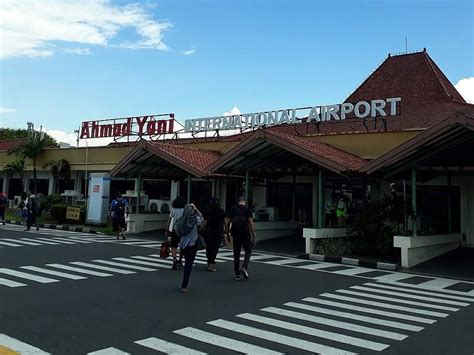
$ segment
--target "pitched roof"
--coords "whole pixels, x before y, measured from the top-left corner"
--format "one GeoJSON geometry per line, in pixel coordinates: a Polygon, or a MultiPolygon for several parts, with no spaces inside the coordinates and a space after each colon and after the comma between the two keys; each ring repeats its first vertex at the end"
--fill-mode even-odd
{"type": "MultiPolygon", "coordinates": [[[[417,165],[439,153],[451,149],[459,148],[465,143],[470,142],[474,142],[474,118],[467,116],[461,112],[454,112],[450,117],[404,143],[367,164],[360,169],[361,172],[370,174],[379,170],[388,169],[394,169],[402,165],[409,166],[405,169],[409,169],[411,160],[417,161],[417,165]]],[[[465,152],[461,152],[457,154],[449,154],[449,160],[454,166],[458,158],[465,159],[472,163],[471,157],[467,156],[465,152]]],[[[470,145],[469,149],[473,149],[470,145]]]]}
{"type": "Polygon", "coordinates": [[[185,163],[193,167],[202,171],[206,171],[207,167],[217,160],[222,154],[216,151],[202,149],[200,148],[189,147],[176,144],[172,144],[156,142],[152,142],[148,144],[152,147],[155,147],[171,155],[185,163]]]}
{"type": "Polygon", "coordinates": [[[14,148],[20,144],[24,143],[27,140],[23,139],[16,139],[14,140],[0,140],[0,151],[3,150],[9,150],[13,148],[14,148]]]}
{"type": "MultiPolygon", "coordinates": [[[[403,106],[399,115],[386,118],[386,131],[397,131],[417,129],[426,129],[448,118],[454,111],[459,111],[469,115],[474,115],[474,105],[470,104],[451,101],[452,102],[444,102],[428,104],[420,104],[407,106],[403,106]]],[[[302,123],[275,126],[266,128],[271,131],[300,136],[319,134],[324,135],[348,133],[373,132],[384,130],[384,125],[380,119],[365,119],[352,118],[344,120],[323,122],[318,124],[313,122],[308,124],[302,123]]]]}
{"type": "MultiPolygon", "coordinates": [[[[248,155],[247,152],[256,151],[262,152],[263,149],[269,149],[270,146],[278,147],[281,151],[285,151],[305,160],[313,163],[338,174],[349,171],[355,171],[367,163],[367,161],[352,154],[343,151],[327,144],[310,140],[306,138],[272,131],[267,129],[259,129],[250,136],[221,157],[208,168],[213,171],[222,171],[231,167],[235,169],[236,163],[243,158],[245,160],[244,165],[248,165],[249,161],[261,162],[262,165],[269,160],[268,154],[259,155],[255,154],[248,155]]],[[[272,152],[276,155],[278,153],[272,152]]]]}
{"type": "Polygon", "coordinates": [[[155,164],[148,164],[144,166],[145,162],[149,159],[154,159],[158,161],[164,161],[181,171],[197,176],[206,176],[210,175],[207,167],[218,159],[222,154],[218,152],[173,144],[154,142],[149,142],[142,140],[119,162],[110,173],[113,176],[124,174],[127,175],[134,171],[150,171],[158,166],[155,164]]]}
{"type": "Polygon", "coordinates": [[[392,97],[401,97],[403,106],[414,104],[453,101],[466,102],[425,50],[422,52],[390,56],[344,101],[353,103],[360,101],[392,97]]]}

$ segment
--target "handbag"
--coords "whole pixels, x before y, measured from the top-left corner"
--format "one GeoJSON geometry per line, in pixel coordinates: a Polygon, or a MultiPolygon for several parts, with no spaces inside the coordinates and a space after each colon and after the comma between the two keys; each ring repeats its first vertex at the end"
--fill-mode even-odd
{"type": "Polygon", "coordinates": [[[169,241],[164,241],[166,242],[163,242],[160,248],[160,258],[165,258],[169,257],[170,253],[170,245],[169,241]]]}
{"type": "Polygon", "coordinates": [[[196,241],[196,246],[198,250],[202,250],[206,248],[206,243],[203,236],[199,234],[198,233],[198,237],[196,241]]]}

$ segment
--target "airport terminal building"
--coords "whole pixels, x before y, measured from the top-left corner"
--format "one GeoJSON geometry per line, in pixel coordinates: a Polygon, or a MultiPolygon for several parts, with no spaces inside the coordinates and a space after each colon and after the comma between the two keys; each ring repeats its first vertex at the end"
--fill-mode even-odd
{"type": "MultiPolygon", "coordinates": [[[[368,200],[381,199],[386,195],[399,194],[410,201],[414,214],[411,233],[422,237],[423,253],[434,255],[460,244],[474,246],[474,105],[466,102],[425,50],[410,54],[390,55],[342,104],[262,112],[244,115],[185,120],[181,133],[172,114],[152,122],[151,118],[129,118],[102,129],[103,134],[120,137],[136,133],[162,139],[151,139],[129,142],[119,141],[104,147],[47,149],[38,163],[38,193],[49,194],[56,190],[51,174],[41,167],[50,160],[66,159],[71,164],[72,180],[60,187],[61,192],[79,198],[96,194],[107,205],[109,197],[119,190],[129,198],[134,210],[129,226],[132,231],[153,230],[164,226],[170,202],[179,194],[198,204],[212,196],[218,197],[223,208],[228,208],[235,203],[239,195],[245,195],[253,208],[259,239],[291,235],[304,228],[307,239],[307,251],[311,252],[311,239],[321,235],[338,234],[337,227],[330,233],[324,216],[326,201],[333,196],[343,196],[347,206],[348,220],[366,205],[368,200]],[[225,131],[238,133],[224,135],[225,131]],[[100,179],[108,182],[101,186],[100,179]]],[[[20,194],[21,178],[2,174],[0,184],[11,199],[20,194]]],[[[101,135],[101,123],[83,123],[81,134],[85,139],[101,135]]],[[[14,158],[5,153],[17,142],[0,142],[0,169],[14,158]]],[[[398,243],[410,255],[411,241],[399,238],[398,243]]],[[[29,164],[23,186],[30,186],[32,168],[29,164]]],[[[408,267],[414,262],[406,261],[408,267]]]]}

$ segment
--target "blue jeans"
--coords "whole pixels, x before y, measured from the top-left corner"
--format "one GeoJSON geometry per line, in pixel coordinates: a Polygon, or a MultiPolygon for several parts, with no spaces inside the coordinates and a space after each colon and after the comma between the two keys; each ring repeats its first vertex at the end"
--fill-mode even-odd
{"type": "Polygon", "coordinates": [[[183,249],[183,253],[185,261],[183,278],[181,288],[187,288],[193,265],[197,252],[197,247],[195,246],[190,246],[183,249]]]}

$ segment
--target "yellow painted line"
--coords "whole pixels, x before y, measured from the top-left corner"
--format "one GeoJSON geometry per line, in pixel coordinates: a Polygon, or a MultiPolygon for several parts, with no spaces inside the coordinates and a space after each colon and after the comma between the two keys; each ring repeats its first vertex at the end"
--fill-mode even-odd
{"type": "Polygon", "coordinates": [[[20,355],[20,353],[13,350],[4,346],[0,345],[0,355],[20,355]]]}

